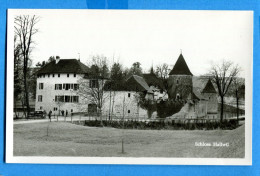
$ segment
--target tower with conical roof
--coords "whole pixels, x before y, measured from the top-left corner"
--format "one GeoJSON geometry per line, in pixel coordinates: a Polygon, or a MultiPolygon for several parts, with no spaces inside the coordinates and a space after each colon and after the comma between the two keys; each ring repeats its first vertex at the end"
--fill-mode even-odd
{"type": "Polygon", "coordinates": [[[186,100],[189,95],[192,94],[192,85],[193,87],[192,80],[193,75],[191,72],[181,52],[172,70],[170,71],[168,81],[168,90],[169,98],[175,100],[175,99],[179,99],[186,100]]]}
{"type": "Polygon", "coordinates": [[[202,93],[203,96],[205,100],[207,100],[206,110],[207,114],[216,114],[218,111],[218,106],[217,93],[210,79],[209,79],[201,93],[202,93]]]}

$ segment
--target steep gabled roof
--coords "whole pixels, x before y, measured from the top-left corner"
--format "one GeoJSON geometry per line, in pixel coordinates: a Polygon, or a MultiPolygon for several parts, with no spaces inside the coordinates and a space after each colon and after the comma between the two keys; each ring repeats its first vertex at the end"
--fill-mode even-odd
{"type": "Polygon", "coordinates": [[[156,86],[161,89],[164,89],[163,81],[157,77],[154,73],[149,73],[147,74],[142,74],[142,76],[148,85],[149,86],[156,86]]]}
{"type": "Polygon", "coordinates": [[[143,77],[136,75],[132,75],[131,77],[127,79],[126,83],[127,87],[127,90],[134,91],[147,91],[149,88],[148,84],[147,84],[143,78],[143,77]]]}
{"type": "Polygon", "coordinates": [[[80,60],[74,59],[60,59],[60,60],[57,64],[56,61],[53,61],[47,64],[36,73],[39,74],[44,74],[61,73],[76,73],[81,74],[88,73],[89,71],[89,67],[88,67],[79,61],[80,60]]]}
{"type": "Polygon", "coordinates": [[[191,75],[192,77],[192,74],[189,69],[185,60],[182,54],[181,53],[173,68],[169,74],[170,75],[191,75]]]}
{"type": "Polygon", "coordinates": [[[206,85],[202,91],[202,93],[216,93],[216,91],[211,81],[209,79],[206,85]]]}

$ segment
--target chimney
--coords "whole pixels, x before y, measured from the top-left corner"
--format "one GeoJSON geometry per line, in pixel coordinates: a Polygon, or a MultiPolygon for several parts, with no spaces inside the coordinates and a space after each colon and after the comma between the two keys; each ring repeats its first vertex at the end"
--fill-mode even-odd
{"type": "Polygon", "coordinates": [[[60,60],[60,56],[56,56],[56,65],[60,60]]]}

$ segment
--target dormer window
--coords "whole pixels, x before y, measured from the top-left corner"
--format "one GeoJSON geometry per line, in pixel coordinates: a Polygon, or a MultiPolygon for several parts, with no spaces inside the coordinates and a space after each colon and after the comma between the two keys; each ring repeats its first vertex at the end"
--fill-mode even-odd
{"type": "Polygon", "coordinates": [[[69,77],[69,74],[67,74],[67,77],[69,77]]]}
{"type": "Polygon", "coordinates": [[[58,77],[60,77],[60,74],[58,74],[58,77]]]}
{"type": "Polygon", "coordinates": [[[74,74],[74,77],[76,77],[76,74],[74,74]]]}
{"type": "Polygon", "coordinates": [[[55,74],[53,74],[53,77],[55,77],[55,74]]]}

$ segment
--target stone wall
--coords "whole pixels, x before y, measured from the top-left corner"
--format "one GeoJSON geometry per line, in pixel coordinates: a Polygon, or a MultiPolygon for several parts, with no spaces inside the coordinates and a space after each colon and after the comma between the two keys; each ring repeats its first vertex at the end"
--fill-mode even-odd
{"type": "Polygon", "coordinates": [[[168,90],[169,98],[172,99],[176,99],[177,97],[178,94],[179,96],[179,98],[183,99],[187,99],[187,98],[192,91],[192,76],[186,75],[170,75],[168,79],[168,86],[169,86],[168,90]]]}

